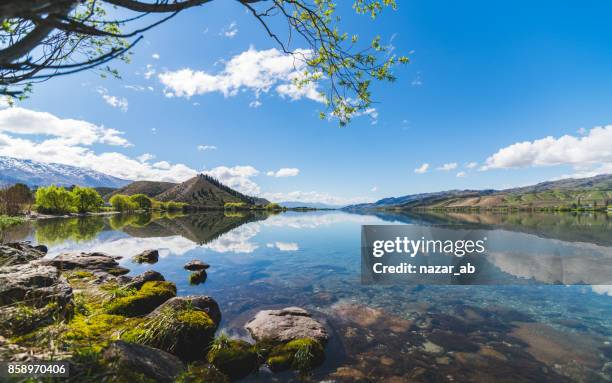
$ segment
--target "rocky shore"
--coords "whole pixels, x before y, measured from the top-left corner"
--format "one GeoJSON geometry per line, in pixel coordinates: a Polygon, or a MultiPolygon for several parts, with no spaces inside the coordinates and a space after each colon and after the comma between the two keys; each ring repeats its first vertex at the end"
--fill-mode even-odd
{"type": "MultiPolygon", "coordinates": [[[[43,246],[33,246],[27,243],[0,244],[0,361],[66,360],[71,364],[71,382],[105,381],[114,382],[224,382],[241,379],[264,368],[277,372],[291,370],[306,374],[324,362],[325,345],[329,337],[326,327],[303,309],[296,307],[258,312],[245,326],[256,342],[251,343],[217,332],[222,316],[219,304],[210,296],[176,296],[176,285],[152,269],[133,277],[127,276],[129,270],[119,265],[119,258],[100,253],[63,254],[52,258],[45,257],[47,249],[43,246]]],[[[134,260],[152,263],[157,260],[157,251],[152,250],[135,256],[134,260]]],[[[203,273],[209,265],[191,261],[188,268],[203,273]]]]}

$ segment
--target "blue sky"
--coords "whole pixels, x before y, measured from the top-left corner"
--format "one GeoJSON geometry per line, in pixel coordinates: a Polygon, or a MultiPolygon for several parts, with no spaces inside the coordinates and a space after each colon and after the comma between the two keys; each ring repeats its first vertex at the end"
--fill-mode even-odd
{"type": "Polygon", "coordinates": [[[612,127],[612,52],[609,48],[612,35],[607,18],[612,6],[604,2],[496,2],[474,1],[466,2],[421,1],[401,2],[396,12],[388,11],[375,21],[342,8],[343,28],[366,38],[378,34],[400,54],[409,54],[412,63],[397,70],[397,83],[374,85],[375,113],[355,118],[349,126],[341,128],[333,121],[322,121],[317,116],[323,105],[304,96],[294,101],[276,90],[285,80],[266,75],[262,80],[273,84],[267,89],[259,83],[251,83],[248,63],[236,73],[225,65],[249,51],[254,57],[277,47],[252,17],[236,2],[217,1],[184,13],[145,34],[145,39],[134,50],[132,64],[117,64],[123,79],[103,79],[91,72],[51,80],[36,86],[32,98],[17,105],[24,110],[8,117],[0,112],[0,154],[86,166],[134,178],[185,178],[193,171],[210,171],[232,186],[278,200],[301,200],[346,203],[414,193],[460,188],[500,188],[523,185],[570,175],[588,175],[612,171],[612,127]],[[70,140],[72,129],[61,135],[45,130],[28,129],[28,124],[45,125],[52,118],[54,126],[81,123],[97,138],[70,140]],[[235,82],[239,73],[245,76],[233,87],[223,81],[235,82]],[[143,164],[131,168],[126,159],[143,164]],[[51,115],[27,115],[34,111],[51,115]]]}

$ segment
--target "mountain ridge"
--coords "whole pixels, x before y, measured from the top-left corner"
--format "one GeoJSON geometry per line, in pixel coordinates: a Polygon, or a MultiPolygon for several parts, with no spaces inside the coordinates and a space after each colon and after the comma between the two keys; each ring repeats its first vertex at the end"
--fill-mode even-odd
{"type": "Polygon", "coordinates": [[[373,203],[368,203],[345,206],[343,210],[351,211],[397,209],[451,209],[482,208],[486,209],[499,208],[573,208],[585,206],[592,208],[609,204],[612,199],[612,174],[602,174],[591,177],[581,178],[570,178],[558,180],[541,182],[533,185],[497,190],[493,189],[475,190],[452,190],[428,193],[423,193],[394,197],[383,198],[373,203]]]}
{"type": "Polygon", "coordinates": [[[65,164],[51,163],[47,163],[4,156],[0,156],[0,185],[8,185],[18,183],[23,183],[31,187],[45,186],[52,184],[60,186],[68,186],[77,185],[89,187],[111,187],[115,188],[124,186],[132,181],[122,179],[92,170],[65,164]]]}

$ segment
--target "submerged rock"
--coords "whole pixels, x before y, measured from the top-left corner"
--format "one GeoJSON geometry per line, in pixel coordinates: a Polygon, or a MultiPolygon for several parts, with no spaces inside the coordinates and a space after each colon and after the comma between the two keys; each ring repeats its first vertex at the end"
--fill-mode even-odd
{"type": "Polygon", "coordinates": [[[207,274],[205,270],[199,270],[201,271],[196,271],[191,273],[189,277],[189,281],[190,285],[197,285],[201,284],[205,282],[207,278],[207,274]]]}
{"type": "MultiPolygon", "coordinates": [[[[171,299],[148,315],[143,322],[123,335],[124,340],[143,344],[169,352],[186,361],[193,361],[203,358],[208,347],[213,338],[218,325],[207,312],[198,307],[204,305],[206,300],[211,300],[218,309],[218,305],[210,297],[202,297],[199,301],[198,297],[192,297],[192,299],[176,298],[171,299]]],[[[209,301],[208,307],[213,306],[209,301]]]]}
{"type": "Polygon", "coordinates": [[[17,242],[1,245],[0,246],[0,266],[7,266],[23,264],[39,259],[45,256],[47,250],[45,246],[33,246],[26,242],[17,242]]]}
{"type": "Polygon", "coordinates": [[[123,341],[113,341],[106,349],[102,356],[109,365],[111,371],[117,372],[119,376],[134,374],[143,376],[157,382],[170,383],[185,369],[183,363],[175,356],[164,351],[147,346],[123,341]]]}
{"type": "Polygon", "coordinates": [[[199,260],[193,260],[188,262],[187,262],[184,267],[186,270],[193,271],[197,271],[209,269],[210,265],[199,260]]]}
{"type": "Polygon", "coordinates": [[[62,254],[50,259],[44,259],[37,261],[39,263],[43,265],[49,265],[54,266],[63,271],[68,270],[75,270],[75,269],[106,273],[117,276],[129,273],[129,270],[120,266],[117,261],[120,257],[111,256],[103,253],[96,252],[92,253],[78,253],[62,254]]]}
{"type": "Polygon", "coordinates": [[[310,314],[304,309],[297,307],[289,307],[279,310],[266,310],[258,312],[255,317],[246,323],[245,327],[257,341],[265,340],[272,342],[283,343],[302,338],[311,338],[324,344],[328,340],[329,336],[327,330],[324,325],[312,318],[310,314]]]}
{"type": "Polygon", "coordinates": [[[126,288],[131,288],[140,289],[145,282],[156,281],[165,281],[163,275],[156,271],[148,270],[130,279],[124,286],[126,288]]]}
{"type": "Polygon", "coordinates": [[[159,258],[159,254],[158,250],[156,250],[150,249],[152,250],[146,250],[139,254],[135,255],[132,259],[134,262],[141,263],[147,263],[152,264],[157,262],[159,258]]]}

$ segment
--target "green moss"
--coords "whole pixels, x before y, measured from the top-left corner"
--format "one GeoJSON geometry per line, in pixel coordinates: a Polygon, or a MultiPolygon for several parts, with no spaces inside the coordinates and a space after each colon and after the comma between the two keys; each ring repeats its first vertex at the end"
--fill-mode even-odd
{"type": "Polygon", "coordinates": [[[293,369],[303,372],[307,372],[321,364],[324,360],[324,350],[322,344],[315,340],[310,338],[301,338],[289,342],[285,344],[274,347],[268,356],[267,363],[272,371],[282,371],[288,369],[293,369]]]}
{"type": "Polygon", "coordinates": [[[151,281],[143,284],[140,290],[126,296],[117,297],[106,304],[106,312],[110,314],[122,315],[131,317],[144,315],[149,313],[170,298],[176,296],[176,287],[173,283],[165,281],[151,281]]]}
{"type": "Polygon", "coordinates": [[[110,341],[118,338],[120,333],[134,323],[124,316],[105,314],[101,313],[87,316],[77,314],[67,325],[66,331],[61,338],[76,347],[91,347],[94,351],[99,351],[108,345],[110,341]]]}
{"type": "Polygon", "coordinates": [[[187,369],[176,378],[174,383],[229,383],[228,377],[221,372],[215,367],[209,364],[196,363],[198,364],[190,364],[187,369]]]}
{"type": "Polygon", "coordinates": [[[258,369],[258,357],[257,353],[252,345],[242,340],[231,340],[222,333],[212,344],[207,356],[208,361],[225,374],[234,379],[240,379],[250,374],[258,369]]]}
{"type": "Polygon", "coordinates": [[[161,349],[174,354],[185,360],[194,360],[202,358],[216,330],[216,325],[206,312],[192,308],[174,309],[168,307],[150,317],[145,318],[143,322],[125,333],[121,338],[127,341],[135,342],[161,349]]]}

